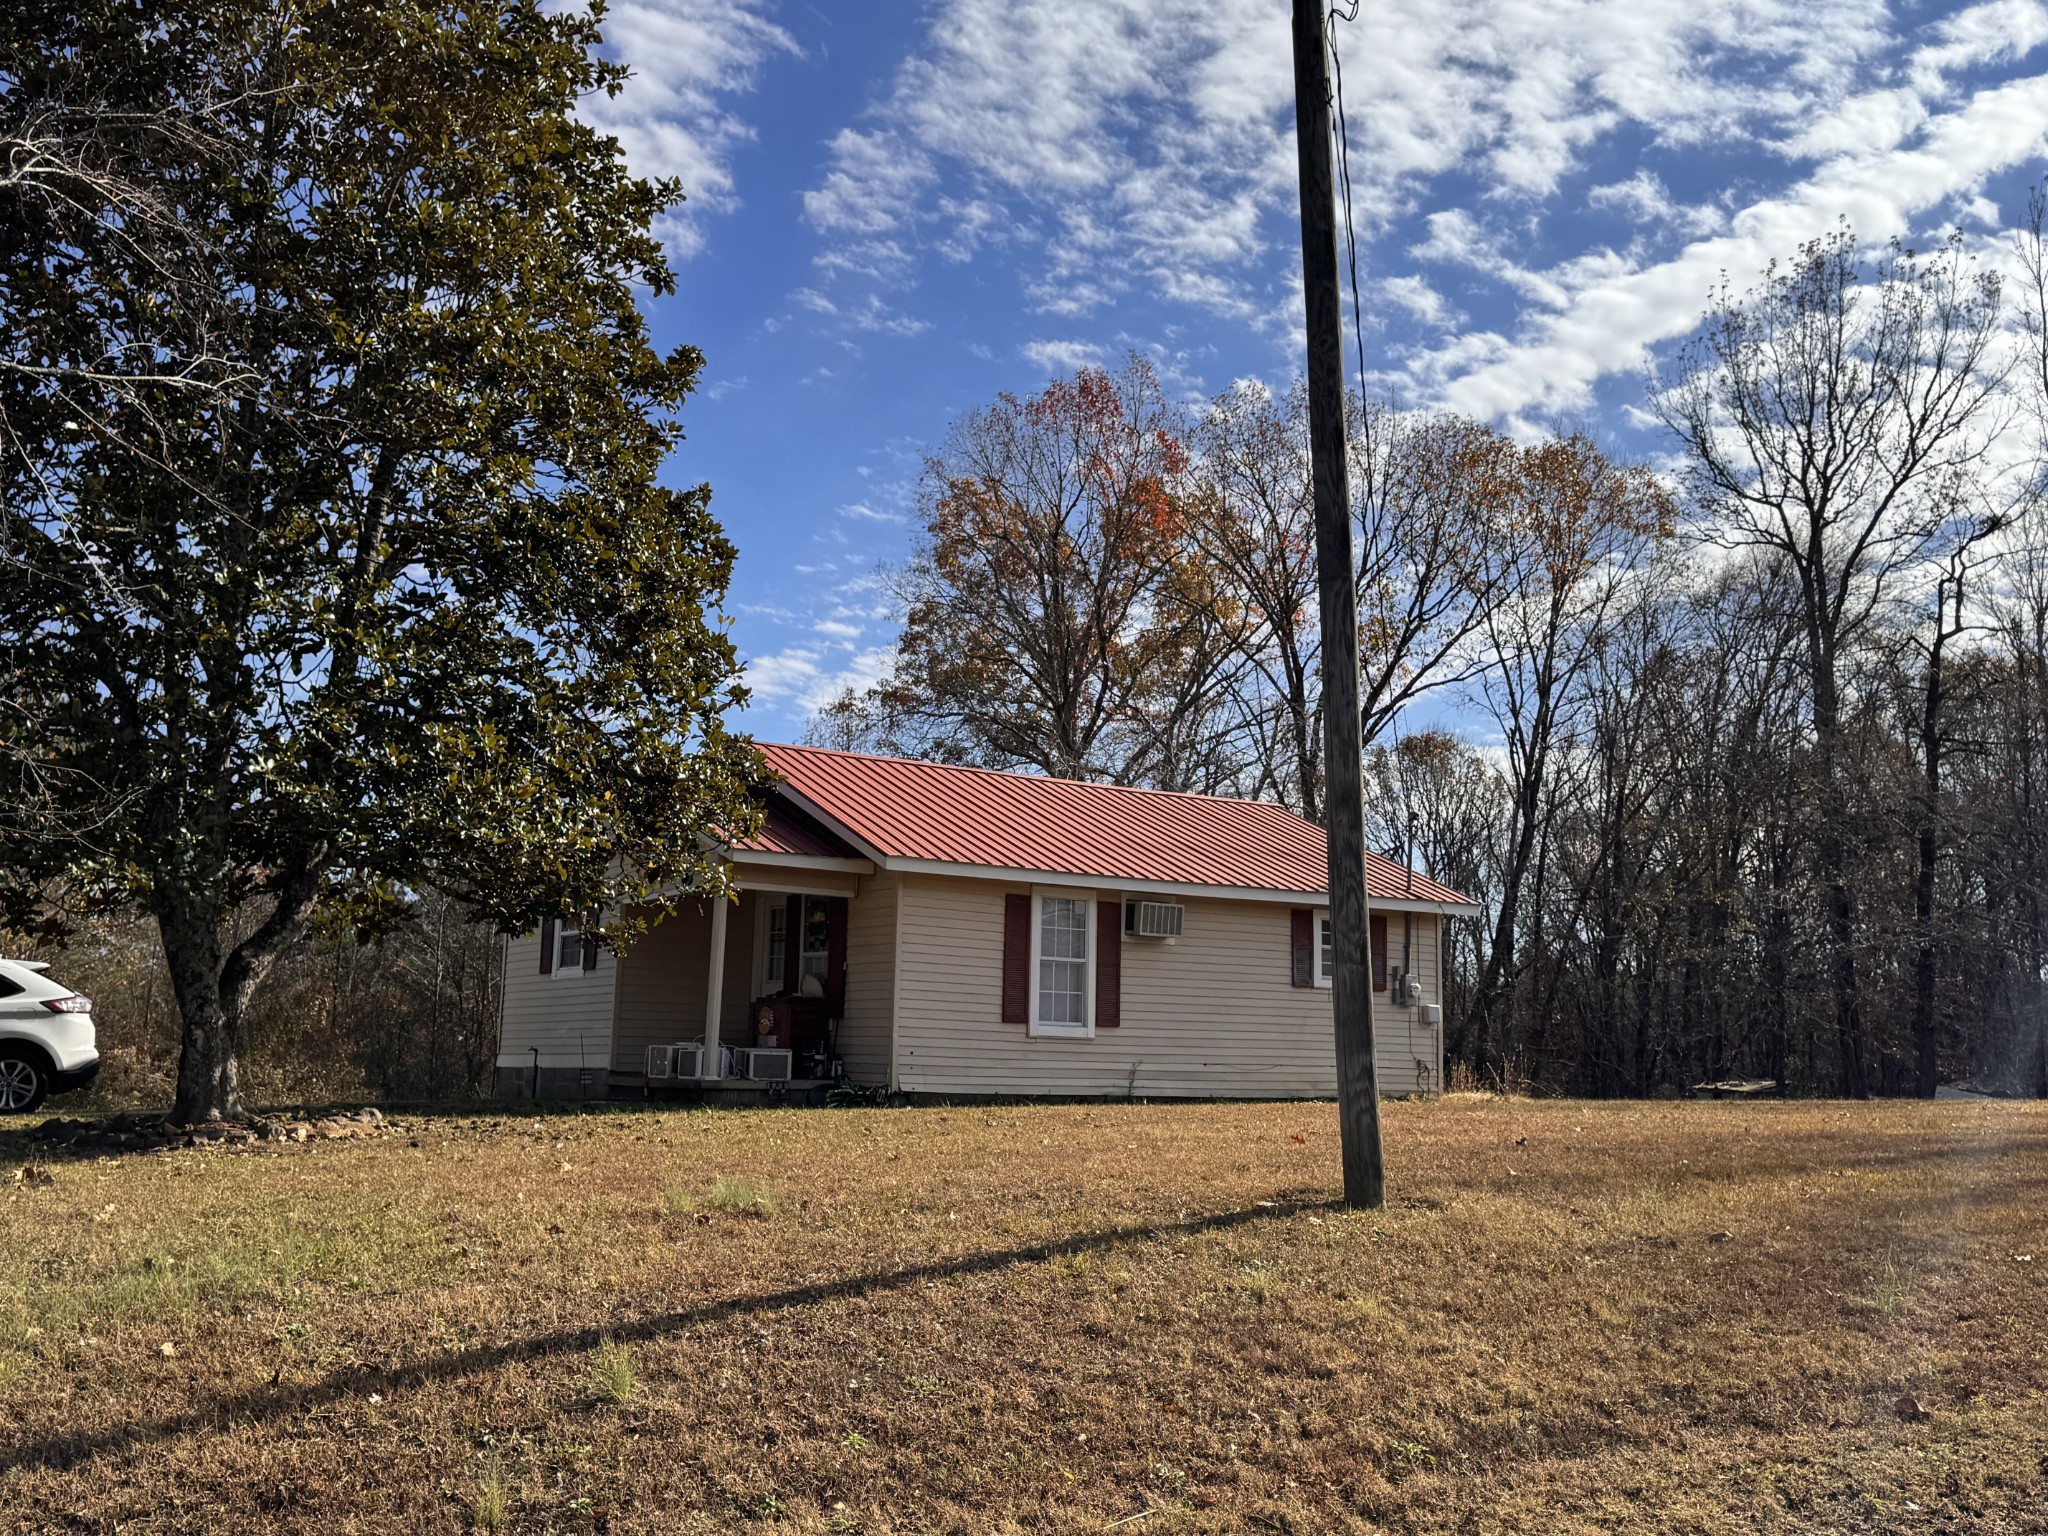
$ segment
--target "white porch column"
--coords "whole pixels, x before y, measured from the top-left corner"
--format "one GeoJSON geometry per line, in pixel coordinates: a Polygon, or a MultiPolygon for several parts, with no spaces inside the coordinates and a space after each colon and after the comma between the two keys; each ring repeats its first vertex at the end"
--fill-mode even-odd
{"type": "Polygon", "coordinates": [[[707,1080],[719,1079],[720,1040],[719,1035],[729,899],[713,898],[711,910],[710,940],[703,1056],[700,1064],[701,1076],[707,1080]]]}

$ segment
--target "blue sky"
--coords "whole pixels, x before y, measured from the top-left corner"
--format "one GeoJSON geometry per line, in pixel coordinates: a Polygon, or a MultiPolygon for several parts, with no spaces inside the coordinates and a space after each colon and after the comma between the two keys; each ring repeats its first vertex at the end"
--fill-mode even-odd
{"type": "MultiPolygon", "coordinates": [[[[651,312],[658,342],[700,345],[709,365],[670,477],[714,486],[714,507],[741,552],[729,606],[756,697],[744,723],[763,739],[795,739],[811,707],[879,668],[894,632],[874,571],[909,548],[921,459],[962,412],[1075,365],[1144,351],[1177,393],[1198,399],[1245,377],[1284,386],[1301,358],[1287,0],[955,0],[827,7],[793,0],[629,0],[607,12],[608,48],[636,71],[624,94],[588,108],[644,173],[679,175],[691,200],[665,229],[680,287],[651,312]]],[[[1645,362],[1687,330],[1722,274],[1744,287],[1768,261],[1847,218],[1865,239],[1928,242],[1956,226],[1994,264],[2048,158],[2048,2],[1955,5],[1787,0],[1367,0],[1360,22],[1340,25],[1371,369],[1376,389],[1531,432],[1559,423],[1589,428],[1620,452],[1653,458],[1664,446],[1640,415],[1645,362]]]]}

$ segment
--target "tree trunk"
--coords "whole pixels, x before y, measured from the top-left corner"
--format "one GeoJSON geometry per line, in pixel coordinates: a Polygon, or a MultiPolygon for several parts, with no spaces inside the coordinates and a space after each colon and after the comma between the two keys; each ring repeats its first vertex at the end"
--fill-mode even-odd
{"type": "Polygon", "coordinates": [[[1838,1084],[1844,1097],[1863,1099],[1869,1096],[1864,1054],[1859,985],[1854,947],[1856,912],[1849,881],[1847,845],[1843,830],[1848,814],[1848,798],[1841,779],[1839,697],[1832,655],[1819,637],[1814,638],[1813,689],[1821,814],[1817,850],[1818,871],[1824,891],[1832,946],[1831,975],[1838,1057],[1838,1084]]]}
{"type": "Polygon", "coordinates": [[[1473,1025],[1476,1035],[1474,1066],[1483,1081],[1490,1076],[1504,1083],[1506,1025],[1500,1010],[1510,1007],[1520,968],[1515,964],[1516,937],[1524,884],[1534,857],[1547,760],[1550,708],[1547,692],[1542,695],[1531,735],[1531,744],[1515,793],[1516,834],[1502,872],[1499,911],[1473,1004],[1473,1025]]]}
{"type": "Polygon", "coordinates": [[[240,1117],[243,1112],[239,1079],[240,1019],[224,1005],[220,984],[225,915],[203,898],[158,884],[154,901],[162,944],[181,1018],[181,1050],[175,1098],[170,1117],[174,1124],[186,1125],[240,1117]]]}
{"type": "Polygon", "coordinates": [[[1935,931],[1935,903],[1939,845],[1937,821],[1939,810],[1945,626],[1945,594],[1938,584],[1935,631],[1929,654],[1921,723],[1923,781],[1918,833],[1918,865],[1915,882],[1915,915],[1917,938],[1913,1032],[1916,1061],[1915,1092],[1922,1099],[1934,1099],[1938,1086],[1938,1046],[1936,1026],[1937,961],[1935,931]]]}
{"type": "Polygon", "coordinates": [[[280,874],[274,906],[263,922],[230,952],[222,955],[228,915],[214,898],[159,879],[154,894],[159,930],[182,1017],[181,1056],[171,1122],[183,1125],[244,1117],[238,1062],[244,1045],[243,1024],[248,1002],[284,948],[302,935],[320,883],[318,851],[280,874]]]}

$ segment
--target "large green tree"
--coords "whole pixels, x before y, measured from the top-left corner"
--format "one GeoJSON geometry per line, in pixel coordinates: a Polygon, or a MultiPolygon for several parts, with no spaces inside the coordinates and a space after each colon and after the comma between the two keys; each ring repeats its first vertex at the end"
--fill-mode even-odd
{"type": "Polygon", "coordinates": [[[184,1025],[175,1118],[236,1115],[243,1011],[269,965],[322,909],[388,923],[427,885],[453,892],[508,929],[553,912],[610,912],[659,887],[721,887],[711,833],[746,826],[758,759],[722,719],[743,693],[718,612],[733,553],[708,512],[708,488],[674,492],[657,482],[702,357],[652,348],[636,295],[673,287],[652,223],[680,192],[630,175],[615,144],[576,119],[578,101],[618,87],[621,70],[595,57],[599,18],[517,0],[479,7],[438,0],[13,0],[0,25],[0,645],[0,915],[17,928],[138,904],[156,917],[184,1025]]]}

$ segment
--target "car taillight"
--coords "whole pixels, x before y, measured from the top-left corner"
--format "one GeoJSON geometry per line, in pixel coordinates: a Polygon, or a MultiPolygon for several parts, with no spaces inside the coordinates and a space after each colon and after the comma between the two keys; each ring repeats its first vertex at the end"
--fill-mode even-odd
{"type": "Polygon", "coordinates": [[[92,1006],[91,1000],[83,995],[74,994],[65,997],[44,1000],[43,1006],[51,1012],[60,1014],[79,1013],[90,1013],[92,1006]]]}

